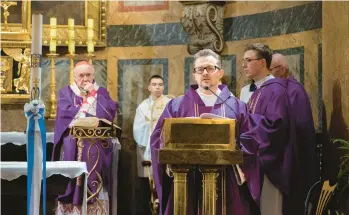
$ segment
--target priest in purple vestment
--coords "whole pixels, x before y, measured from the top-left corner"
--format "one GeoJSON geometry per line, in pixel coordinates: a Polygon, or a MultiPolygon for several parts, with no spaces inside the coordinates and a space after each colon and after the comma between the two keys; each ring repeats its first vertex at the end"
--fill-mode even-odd
{"type": "MultiPolygon", "coordinates": [[[[160,205],[160,215],[169,215],[173,214],[173,179],[166,166],[159,163],[157,151],[163,147],[164,141],[161,131],[164,123],[164,118],[198,117],[203,113],[211,113],[225,117],[236,119],[243,150],[247,163],[251,163],[249,160],[255,161],[255,155],[258,149],[257,142],[263,142],[267,141],[267,134],[257,126],[262,123],[260,116],[255,115],[256,120],[252,118],[252,114],[248,113],[247,105],[236,98],[225,85],[219,85],[220,81],[224,74],[221,63],[220,56],[210,50],[206,49],[198,52],[194,57],[194,67],[193,75],[197,85],[190,86],[185,95],[171,100],[167,105],[155,128],[151,138],[151,152],[153,167],[153,174],[160,205]],[[216,93],[222,100],[218,99],[210,90],[216,93]]],[[[238,185],[237,180],[243,178],[243,174],[239,176],[238,171],[234,171],[233,166],[229,165],[224,167],[226,171],[225,179],[226,183],[226,215],[250,215],[259,214],[259,210],[257,204],[253,201],[246,183],[241,186],[238,185]]],[[[188,201],[187,214],[201,214],[201,210],[202,204],[201,200],[202,178],[200,172],[193,170],[188,175],[188,201]]],[[[219,188],[217,202],[217,215],[222,214],[221,191],[219,188]]],[[[217,183],[221,183],[221,173],[217,183]]],[[[259,167],[254,170],[259,173],[259,167]]],[[[251,189],[256,189],[253,185],[251,189]]],[[[265,120],[263,123],[268,124],[265,120]]]]}
{"type": "MultiPolygon", "coordinates": [[[[77,141],[70,133],[70,129],[74,124],[76,119],[94,116],[100,119],[103,118],[113,122],[117,107],[117,103],[110,98],[108,91],[104,88],[99,86],[94,79],[95,75],[93,65],[85,61],[78,62],[74,69],[74,82],[69,86],[62,88],[59,92],[59,96],[57,106],[56,122],[54,132],[54,139],[53,160],[76,161],[78,155],[77,141]]],[[[96,145],[88,138],[83,141],[82,161],[85,161],[89,172],[91,172],[88,178],[88,188],[93,193],[99,191],[98,186],[102,188],[98,194],[88,202],[88,211],[94,211],[99,214],[108,214],[109,209],[108,205],[111,192],[111,172],[112,156],[114,144],[111,140],[98,140],[96,145]],[[103,204],[103,209],[99,207],[100,200],[103,204]],[[103,184],[99,181],[102,180],[103,184]]],[[[73,179],[68,185],[65,194],[58,196],[58,204],[56,214],[80,214],[83,195],[83,183],[77,179],[73,179]]]]}
{"type": "Polygon", "coordinates": [[[292,180],[292,192],[291,196],[294,197],[293,203],[294,202],[298,204],[292,208],[297,209],[297,214],[301,214],[304,210],[304,204],[307,192],[310,188],[319,178],[319,169],[317,163],[316,152],[315,131],[310,101],[307,93],[302,84],[299,83],[290,72],[286,57],[281,54],[277,53],[272,55],[272,61],[270,70],[273,75],[278,78],[283,78],[287,80],[287,90],[290,100],[290,104],[292,117],[295,121],[296,147],[299,158],[300,168],[292,180]]]}
{"type": "Polygon", "coordinates": [[[248,104],[249,111],[254,114],[259,114],[264,116],[269,123],[273,125],[268,132],[269,141],[261,143],[260,142],[256,161],[250,160],[260,167],[260,172],[256,172],[254,167],[251,169],[252,164],[244,163],[243,170],[250,188],[253,186],[261,186],[257,189],[250,189],[254,198],[260,206],[261,214],[268,215],[295,214],[289,206],[293,204],[290,199],[291,179],[292,175],[297,167],[298,160],[295,147],[295,142],[294,119],[292,118],[290,102],[287,90],[287,80],[276,78],[270,74],[270,68],[272,57],[272,50],[266,45],[257,43],[246,47],[242,66],[247,77],[252,79],[255,86],[250,89],[254,91],[249,99],[248,104]]]}

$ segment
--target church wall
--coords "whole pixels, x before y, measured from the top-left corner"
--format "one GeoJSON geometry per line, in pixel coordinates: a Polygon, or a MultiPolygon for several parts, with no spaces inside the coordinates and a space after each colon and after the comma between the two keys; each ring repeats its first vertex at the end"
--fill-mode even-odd
{"type": "MultiPolygon", "coordinates": [[[[166,93],[177,96],[182,95],[189,84],[193,82],[191,77],[192,65],[192,58],[187,51],[188,38],[180,23],[183,7],[181,3],[171,1],[161,6],[161,1],[148,7],[141,3],[128,2],[129,9],[122,8],[119,2],[109,2],[107,24],[107,49],[96,53],[99,58],[107,59],[108,77],[107,85],[112,97],[121,103],[121,113],[119,117],[119,123],[124,128],[120,161],[119,202],[120,212],[128,214],[142,214],[140,208],[131,210],[131,204],[141,197],[135,193],[143,190],[141,183],[137,180],[136,169],[136,147],[132,135],[132,127],[135,110],[138,104],[148,96],[147,87],[147,81],[151,74],[161,74],[165,77],[166,93]]],[[[224,34],[225,46],[222,54],[223,66],[229,86],[233,93],[238,97],[241,88],[247,81],[241,67],[241,60],[243,56],[243,50],[248,43],[260,42],[269,44],[272,49],[287,55],[292,71],[297,79],[304,84],[311,101],[315,123],[318,131],[322,131],[322,109],[320,105],[322,92],[322,54],[322,2],[229,2],[225,5],[224,22],[224,34]]],[[[142,203],[146,209],[147,203],[142,203]]]]}
{"type": "Polygon", "coordinates": [[[348,140],[349,138],[349,47],[349,2],[323,2],[323,27],[322,32],[323,36],[322,43],[322,54],[323,62],[322,66],[323,76],[323,86],[324,116],[327,120],[324,125],[328,128],[330,138],[342,138],[348,140]]]}

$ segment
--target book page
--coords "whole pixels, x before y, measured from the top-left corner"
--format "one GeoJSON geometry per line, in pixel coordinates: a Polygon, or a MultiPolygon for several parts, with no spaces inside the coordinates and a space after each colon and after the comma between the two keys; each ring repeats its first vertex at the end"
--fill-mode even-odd
{"type": "Polygon", "coordinates": [[[205,119],[213,119],[217,118],[224,119],[228,119],[228,118],[218,115],[210,113],[204,113],[200,115],[200,118],[205,119]]]}

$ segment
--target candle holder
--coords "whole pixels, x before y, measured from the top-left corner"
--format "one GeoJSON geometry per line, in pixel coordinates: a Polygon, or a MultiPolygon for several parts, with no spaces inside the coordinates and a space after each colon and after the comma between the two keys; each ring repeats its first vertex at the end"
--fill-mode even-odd
{"type": "Polygon", "coordinates": [[[70,53],[65,56],[69,57],[70,61],[70,71],[69,78],[69,82],[71,85],[74,81],[74,59],[76,55],[77,54],[71,53],[70,53]]]}
{"type": "Polygon", "coordinates": [[[89,53],[86,55],[88,59],[88,62],[92,65],[93,62],[92,61],[94,60],[92,59],[96,57],[96,55],[92,53],[89,53]]]}
{"type": "Polygon", "coordinates": [[[59,56],[57,53],[53,52],[50,53],[46,55],[51,59],[51,66],[50,85],[50,95],[48,101],[49,104],[47,108],[46,107],[46,112],[45,117],[49,119],[55,119],[56,117],[57,101],[56,96],[56,92],[55,73],[55,58],[59,56]]]}

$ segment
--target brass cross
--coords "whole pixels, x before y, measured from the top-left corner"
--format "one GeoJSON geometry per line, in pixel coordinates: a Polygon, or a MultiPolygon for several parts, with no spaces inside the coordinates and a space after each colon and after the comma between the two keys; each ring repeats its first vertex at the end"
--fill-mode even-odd
{"type": "Polygon", "coordinates": [[[0,5],[4,10],[4,14],[3,12],[4,18],[4,31],[10,31],[8,27],[8,16],[11,14],[8,12],[8,8],[13,5],[17,5],[17,2],[2,1],[1,0],[0,5]]]}

